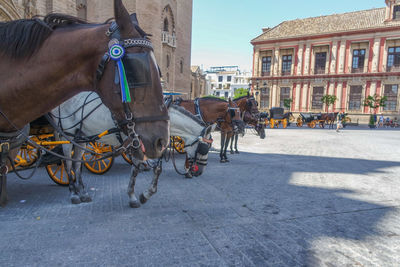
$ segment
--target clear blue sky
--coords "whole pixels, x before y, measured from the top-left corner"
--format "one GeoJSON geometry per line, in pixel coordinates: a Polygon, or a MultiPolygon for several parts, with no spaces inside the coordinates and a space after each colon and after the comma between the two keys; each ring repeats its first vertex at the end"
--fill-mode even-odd
{"type": "Polygon", "coordinates": [[[333,1],[323,0],[285,0],[193,0],[193,21],[192,44],[192,65],[199,65],[206,69],[210,66],[236,65],[240,66],[242,70],[251,70],[252,58],[252,47],[249,41],[261,34],[262,28],[269,27],[274,27],[283,21],[288,20],[355,11],[368,9],[385,7],[385,0],[337,0],[333,1]]]}

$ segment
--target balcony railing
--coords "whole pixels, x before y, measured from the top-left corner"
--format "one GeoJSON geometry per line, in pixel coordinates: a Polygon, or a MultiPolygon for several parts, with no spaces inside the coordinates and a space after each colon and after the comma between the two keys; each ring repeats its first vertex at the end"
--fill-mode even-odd
{"type": "Polygon", "coordinates": [[[352,68],[352,73],[363,73],[364,72],[364,68],[362,67],[363,68],[359,67],[361,68],[352,68]]]}
{"type": "Polygon", "coordinates": [[[289,70],[283,70],[281,73],[282,76],[290,76],[291,75],[291,71],[289,70]]]}
{"type": "Polygon", "coordinates": [[[400,66],[395,65],[393,66],[388,66],[387,69],[388,72],[400,72],[400,66]]]}
{"type": "Polygon", "coordinates": [[[173,34],[168,33],[170,32],[163,31],[162,34],[162,43],[165,44],[166,44],[170,46],[175,48],[176,46],[176,36],[173,34]]]}
{"type": "Polygon", "coordinates": [[[325,68],[316,68],[314,72],[314,74],[318,75],[319,74],[325,74],[325,68]]]}
{"type": "Polygon", "coordinates": [[[262,76],[265,77],[267,77],[271,75],[271,72],[262,72],[262,76]]]}

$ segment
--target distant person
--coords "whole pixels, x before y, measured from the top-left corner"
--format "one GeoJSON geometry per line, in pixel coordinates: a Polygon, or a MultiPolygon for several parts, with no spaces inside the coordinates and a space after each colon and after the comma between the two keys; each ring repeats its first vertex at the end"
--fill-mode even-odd
{"type": "Polygon", "coordinates": [[[343,128],[342,121],[344,117],[344,115],[342,111],[340,111],[337,116],[337,125],[336,132],[339,132],[340,128],[343,128]]]}
{"type": "Polygon", "coordinates": [[[384,117],[382,113],[379,118],[379,122],[378,127],[383,127],[384,125],[383,126],[384,122],[384,117]]]}
{"type": "Polygon", "coordinates": [[[375,112],[374,117],[374,124],[376,127],[377,123],[377,115],[375,112]]]}
{"type": "Polygon", "coordinates": [[[387,129],[390,125],[390,118],[388,117],[386,119],[385,126],[387,129]]]}

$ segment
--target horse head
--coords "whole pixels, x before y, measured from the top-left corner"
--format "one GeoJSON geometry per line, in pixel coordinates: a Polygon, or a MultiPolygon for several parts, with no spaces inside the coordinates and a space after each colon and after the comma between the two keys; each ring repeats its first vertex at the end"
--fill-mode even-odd
{"type": "Polygon", "coordinates": [[[168,110],[164,104],[159,69],[154,56],[151,42],[144,31],[139,27],[136,17],[129,15],[121,0],[114,0],[115,21],[108,25],[108,30],[102,34],[107,38],[108,49],[101,54],[96,61],[100,62],[97,73],[98,92],[104,104],[110,109],[117,124],[125,134],[133,139],[131,147],[136,158],[142,159],[145,155],[150,158],[159,158],[168,143],[169,133],[168,110]]]}
{"type": "Polygon", "coordinates": [[[189,164],[188,169],[189,175],[198,177],[203,173],[207,165],[208,157],[208,153],[213,141],[211,137],[211,133],[215,130],[217,124],[213,124],[204,128],[201,133],[195,145],[187,147],[186,152],[187,150],[187,156],[189,164]]]}

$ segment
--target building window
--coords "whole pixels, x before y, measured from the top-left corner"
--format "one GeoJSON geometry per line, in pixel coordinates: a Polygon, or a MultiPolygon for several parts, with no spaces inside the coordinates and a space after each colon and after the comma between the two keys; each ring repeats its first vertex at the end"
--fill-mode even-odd
{"type": "Polygon", "coordinates": [[[168,32],[169,32],[169,25],[168,20],[166,17],[164,20],[163,27],[163,31],[168,32]]]}
{"type": "Polygon", "coordinates": [[[282,76],[289,75],[291,74],[292,58],[292,56],[290,55],[284,55],[286,56],[282,56],[282,76]]]}
{"type": "Polygon", "coordinates": [[[216,92],[215,95],[218,97],[220,97],[220,92],[216,92]]]}
{"type": "Polygon", "coordinates": [[[268,57],[263,57],[262,60],[262,76],[270,76],[271,68],[271,56],[266,56],[268,57]]]}
{"type": "Polygon", "coordinates": [[[227,76],[227,82],[231,82],[232,78],[232,76],[227,76]]]}
{"type": "Polygon", "coordinates": [[[182,75],[183,71],[183,60],[181,60],[180,63],[180,72],[182,75]]]}
{"type": "Polygon", "coordinates": [[[222,89],[222,84],[219,84],[218,87],[218,89],[222,89]]]}
{"type": "Polygon", "coordinates": [[[327,57],[327,53],[325,52],[315,53],[315,64],[314,73],[317,74],[325,74],[326,62],[327,57]]]}
{"type": "Polygon", "coordinates": [[[262,88],[261,90],[260,103],[260,107],[265,109],[269,108],[270,92],[270,88],[262,88]]]}
{"type": "Polygon", "coordinates": [[[290,87],[281,87],[280,90],[280,106],[281,108],[285,108],[284,103],[284,99],[289,99],[290,97],[290,87]]]}
{"type": "Polygon", "coordinates": [[[218,76],[218,82],[223,82],[223,76],[218,76]]]}
{"type": "Polygon", "coordinates": [[[167,53],[166,60],[166,67],[169,68],[170,64],[170,57],[167,53]]]}
{"type": "Polygon", "coordinates": [[[229,94],[229,92],[225,92],[224,94],[225,98],[228,98],[229,94]]]}
{"type": "Polygon", "coordinates": [[[400,19],[400,5],[396,5],[395,7],[394,5],[393,12],[393,19],[400,19]]]}
{"type": "Polygon", "coordinates": [[[362,91],[363,87],[361,86],[350,86],[349,103],[349,108],[347,109],[354,111],[358,111],[361,109],[361,105],[362,91]]]}
{"type": "Polygon", "coordinates": [[[384,96],[388,97],[387,98],[387,101],[385,102],[386,106],[382,108],[384,109],[382,110],[389,111],[397,111],[398,93],[398,85],[385,85],[384,90],[384,96]]]}
{"type": "Polygon", "coordinates": [[[365,54],[366,50],[364,49],[354,49],[353,52],[352,71],[352,73],[358,73],[363,72],[364,68],[365,54]]]}
{"type": "Polygon", "coordinates": [[[389,47],[388,50],[388,61],[387,63],[388,71],[394,71],[399,70],[400,64],[400,47],[389,47]]]}
{"type": "Polygon", "coordinates": [[[313,108],[311,109],[316,109],[320,110],[323,108],[323,104],[322,99],[324,92],[324,87],[313,87],[312,103],[311,107],[313,108]]]}
{"type": "Polygon", "coordinates": [[[225,84],[224,89],[230,89],[231,84],[225,84]]]}

